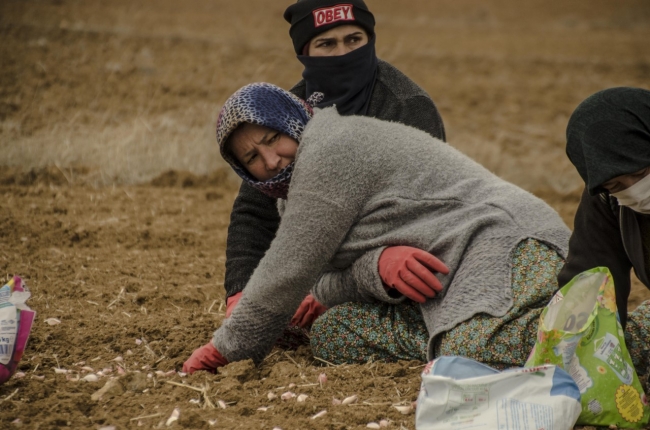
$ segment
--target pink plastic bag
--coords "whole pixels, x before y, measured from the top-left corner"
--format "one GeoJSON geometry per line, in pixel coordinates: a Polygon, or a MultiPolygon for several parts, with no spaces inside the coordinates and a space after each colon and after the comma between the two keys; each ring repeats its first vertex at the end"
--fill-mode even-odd
{"type": "Polygon", "coordinates": [[[15,276],[9,282],[0,288],[0,385],[7,381],[15,371],[21,358],[22,358],[36,313],[27,306],[25,302],[31,295],[19,276],[15,276]]]}

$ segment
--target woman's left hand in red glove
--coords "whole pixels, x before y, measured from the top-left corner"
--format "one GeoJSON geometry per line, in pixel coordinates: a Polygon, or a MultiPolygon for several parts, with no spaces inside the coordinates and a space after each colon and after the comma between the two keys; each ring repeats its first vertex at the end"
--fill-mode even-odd
{"type": "Polygon", "coordinates": [[[216,373],[216,368],[226,366],[228,362],[219,352],[213,344],[210,342],[205,345],[195,350],[187,361],[183,364],[183,372],[191,374],[199,370],[204,370],[212,373],[216,373]]]}
{"type": "Polygon", "coordinates": [[[239,292],[229,297],[226,301],[227,306],[226,307],[226,313],[225,318],[229,318],[232,313],[237,305],[242,296],[243,292],[239,292]]]}
{"type": "Polygon", "coordinates": [[[297,326],[303,328],[310,327],[316,319],[328,309],[317,301],[310,293],[302,302],[292,319],[290,325],[293,326],[297,326]]]}

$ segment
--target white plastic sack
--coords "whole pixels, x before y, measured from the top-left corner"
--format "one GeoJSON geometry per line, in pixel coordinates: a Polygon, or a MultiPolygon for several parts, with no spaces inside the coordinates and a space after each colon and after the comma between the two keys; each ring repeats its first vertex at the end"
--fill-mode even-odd
{"type": "Polygon", "coordinates": [[[567,430],[572,429],[581,412],[580,393],[576,383],[564,370],[553,365],[511,369],[501,372],[473,360],[461,357],[441,357],[428,364],[422,374],[422,382],[416,408],[416,430],[466,429],[567,430]]]}

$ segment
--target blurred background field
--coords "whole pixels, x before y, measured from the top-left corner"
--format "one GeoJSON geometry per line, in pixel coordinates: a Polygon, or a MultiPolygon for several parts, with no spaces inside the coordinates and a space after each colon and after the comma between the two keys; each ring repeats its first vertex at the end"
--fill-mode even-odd
{"type": "MultiPolygon", "coordinates": [[[[102,360],[125,354],[136,336],[155,342],[155,359],[142,349],[129,359],[163,370],[179,369],[184,359],[209,336],[222,317],[225,234],[238,181],[220,159],[213,135],[217,114],[224,100],[241,85],[264,80],[288,88],[300,79],[301,66],[295,58],[282,13],[289,2],[277,0],[109,0],[1,0],[0,5],[0,204],[0,233],[6,246],[0,253],[0,271],[24,275],[35,292],[34,306],[42,317],[62,317],[65,325],[35,328],[22,370],[35,375],[64,361],[63,366],[100,356],[102,360]]],[[[377,20],[377,54],[407,74],[433,97],[446,123],[448,142],[499,175],[547,200],[571,227],[583,183],[564,154],[565,128],[570,114],[580,101],[600,89],[616,86],[650,87],[650,3],[646,0],[541,1],[491,0],[366,0],[377,20]]],[[[0,397],[19,392],[0,413],[0,423],[31,416],[30,428],[90,427],[113,422],[127,429],[137,424],[128,420],[156,406],[168,416],[176,401],[186,405],[192,393],[151,388],[150,392],[99,405],[83,400],[97,388],[76,385],[48,374],[50,385],[28,378],[0,388],[0,397]]],[[[218,428],[258,428],[273,423],[285,428],[355,428],[386,415],[371,408],[357,408],[349,422],[333,413],[322,423],[312,421],[304,408],[281,406],[266,418],[255,411],[258,404],[237,392],[256,392],[264,398],[267,387],[260,381],[223,391],[218,395],[237,399],[237,406],[220,412],[218,428]]],[[[360,396],[377,403],[401,401],[390,387],[359,386],[356,379],[383,374],[411,401],[418,384],[418,368],[384,366],[381,370],[353,366],[342,370],[340,391],[357,389],[360,396]]],[[[305,354],[288,359],[280,353],[267,364],[273,372],[296,361],[302,365],[294,380],[317,371],[305,354]]],[[[630,307],[650,297],[650,291],[636,283],[630,307]]],[[[312,393],[314,407],[328,407],[332,393],[312,393]]],[[[191,429],[206,425],[205,411],[180,425],[191,429]]],[[[412,419],[387,413],[398,427],[412,428],[412,419]]]]}
{"type": "MultiPolygon", "coordinates": [[[[0,47],[0,165],[29,168],[56,165],[60,167],[82,166],[93,170],[92,182],[102,184],[145,182],[166,169],[180,169],[206,175],[221,164],[214,142],[214,123],[221,104],[236,88],[253,81],[268,81],[288,88],[300,78],[301,66],[293,56],[286,22],[280,17],[288,2],[275,0],[218,1],[86,1],[64,0],[40,1],[4,0],[0,5],[1,42],[0,47]]],[[[644,0],[618,2],[595,0],[586,2],[487,0],[397,2],[368,0],[377,20],[378,54],[408,74],[434,98],[447,125],[449,142],[502,176],[530,190],[549,189],[561,194],[573,192],[581,183],[563,153],[565,124],[572,110],[583,98],[602,88],[621,85],[648,86],[650,77],[650,4],[644,0]]]]}

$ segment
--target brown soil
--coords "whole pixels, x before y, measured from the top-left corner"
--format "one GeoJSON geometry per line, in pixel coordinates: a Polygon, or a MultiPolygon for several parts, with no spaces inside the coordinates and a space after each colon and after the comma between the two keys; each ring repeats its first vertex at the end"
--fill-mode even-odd
{"type": "MultiPolygon", "coordinates": [[[[217,375],[198,374],[184,377],[163,373],[179,369],[193,349],[205,343],[224,316],[223,283],[226,233],[237,184],[219,159],[212,135],[217,111],[227,96],[243,84],[264,80],[289,88],[300,75],[281,14],[288,1],[253,0],[237,2],[199,0],[143,2],[116,0],[110,2],[59,0],[36,2],[7,0],[0,3],[0,192],[1,272],[22,275],[33,293],[29,304],[39,313],[19,370],[25,375],[0,386],[0,428],[162,428],[176,407],[181,418],[169,428],[364,429],[368,422],[389,419],[393,429],[414,429],[414,416],[401,414],[391,405],[411,403],[417,396],[421,362],[332,367],[314,360],[308,349],[273,352],[258,370],[247,362],[230,365],[217,375]],[[97,382],[75,381],[85,365],[108,373],[97,382]],[[267,398],[269,392],[280,395],[286,391],[309,395],[305,402],[267,398]],[[120,368],[126,371],[98,400],[92,397],[120,368]],[[358,395],[359,401],[352,406],[332,405],[332,399],[358,395]],[[321,371],[329,378],[322,386],[316,382],[321,371]],[[206,389],[205,394],[169,381],[206,389]],[[43,320],[56,317],[62,323],[50,326],[43,320]],[[71,375],[54,373],[55,367],[71,370],[71,375]],[[325,408],[328,414],[316,419],[309,418],[325,408]]],[[[450,143],[503,177],[535,193],[555,207],[570,227],[580,193],[580,180],[563,153],[565,125],[574,107],[588,95],[607,86],[650,86],[650,5],[646,0],[570,2],[495,0],[409,1],[374,0],[379,55],[408,74],[434,97],[444,118],[450,143]]],[[[630,308],[650,297],[650,292],[636,282],[630,308]]]]}

